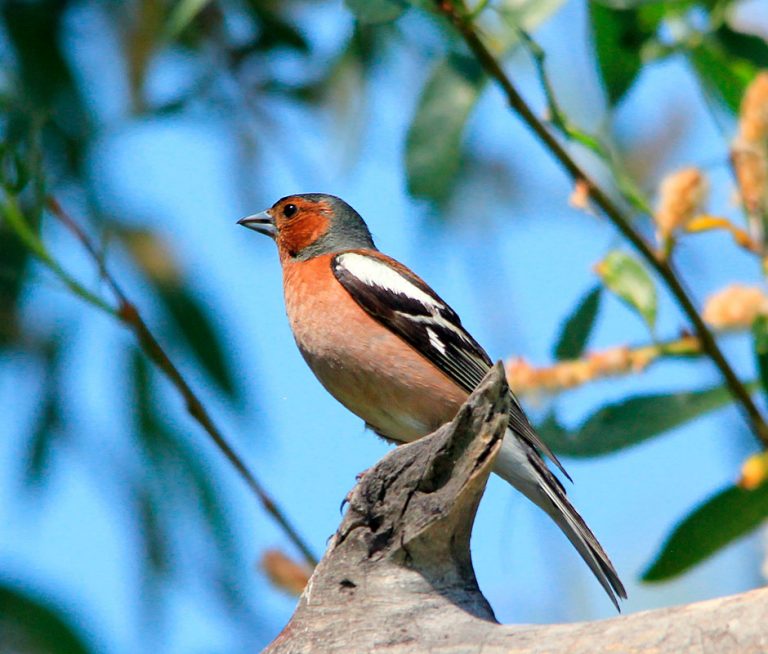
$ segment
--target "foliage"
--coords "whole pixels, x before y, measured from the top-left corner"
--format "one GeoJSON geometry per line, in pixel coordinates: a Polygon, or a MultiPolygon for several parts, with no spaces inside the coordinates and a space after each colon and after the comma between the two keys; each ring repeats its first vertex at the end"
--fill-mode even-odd
{"type": "MultiPolygon", "coordinates": [[[[768,67],[768,46],[762,38],[739,31],[734,25],[733,3],[662,2],[624,3],[589,0],[589,14],[594,58],[611,107],[625,99],[646,66],[677,54],[688,58],[703,89],[731,112],[738,111],[747,86],[761,68],[768,67]]],[[[576,429],[563,429],[553,413],[538,427],[544,439],[557,453],[574,456],[599,456],[654,437],[734,400],[726,387],[704,390],[632,397],[597,410],[576,429]]],[[[406,145],[406,155],[409,189],[413,195],[441,200],[451,191],[461,155],[461,129],[481,87],[453,95],[435,89],[446,73],[439,67],[425,85],[406,145]],[[416,166],[413,162],[430,161],[434,163],[416,166]]],[[[699,512],[694,512],[662,547],[658,562],[646,578],[658,579],[682,571],[768,518],[768,504],[735,488],[728,496],[730,511],[736,513],[741,502],[750,518],[731,526],[708,520],[711,538],[701,539],[699,512]],[[674,549],[691,553],[685,562],[666,563],[674,549]]],[[[642,263],[625,252],[613,250],[596,267],[603,284],[640,315],[653,333],[655,328],[658,306],[656,283],[642,263]]],[[[613,152],[616,146],[583,132],[564,115],[556,99],[538,45],[526,35],[525,42],[534,56],[555,128],[569,138],[594,151],[610,169],[619,190],[633,208],[649,212],[649,204],[613,152]]],[[[601,289],[597,286],[585,296],[564,323],[553,351],[558,360],[578,359],[583,353],[599,313],[601,289]]],[[[753,329],[759,376],[765,386],[765,318],[759,317],[753,329]]],[[[514,42],[498,33],[482,12],[470,14],[457,3],[459,20],[478,21],[490,41],[514,42]]],[[[754,252],[756,236],[745,236],[736,241],[754,252]]],[[[585,361],[585,379],[591,379],[589,360],[585,361]]],[[[668,256],[663,242],[660,256],[668,256]]],[[[473,29],[461,28],[465,37],[473,29]]],[[[743,234],[735,225],[731,231],[743,234]]]]}
{"type": "Polygon", "coordinates": [[[409,191],[413,196],[437,200],[445,199],[450,193],[460,168],[463,129],[468,116],[478,99],[485,82],[483,71],[473,59],[464,56],[452,55],[435,67],[423,91],[406,139],[406,170],[409,191]]]}
{"type": "Polygon", "coordinates": [[[765,520],[768,501],[768,483],[753,490],[746,490],[736,486],[726,488],[704,501],[676,526],[663,545],[658,556],[643,574],[644,581],[655,582],[676,577],[717,552],[739,538],[751,532],[765,520]]]}
{"type": "Polygon", "coordinates": [[[598,285],[591,289],[579,302],[573,313],[563,323],[560,335],[556,342],[553,353],[555,358],[559,360],[575,359],[579,358],[585,349],[599,311],[602,291],[602,287],[598,285]]]}
{"type": "Polygon", "coordinates": [[[35,596],[17,587],[7,584],[0,584],[0,631],[4,651],[22,654],[88,654],[95,651],[85,640],[73,624],[70,616],[35,596]]]}
{"type": "Polygon", "coordinates": [[[597,270],[606,288],[612,291],[633,309],[638,312],[651,330],[655,327],[657,308],[657,296],[655,286],[649,274],[641,263],[631,256],[619,251],[612,251],[597,265],[597,270]]]}
{"type": "Polygon", "coordinates": [[[726,388],[718,387],[710,389],[683,393],[643,395],[632,396],[614,404],[605,405],[591,415],[578,427],[564,430],[552,413],[538,428],[542,437],[556,453],[576,457],[594,457],[612,453],[657,436],[728,404],[733,401],[726,388]]]}
{"type": "MultiPolygon", "coordinates": [[[[520,47],[531,55],[552,128],[579,156],[588,150],[599,164],[607,193],[619,199],[628,224],[644,237],[654,229],[646,181],[631,176],[620,141],[609,127],[592,133],[573,122],[561,105],[544,56],[533,37],[540,24],[561,7],[561,1],[509,0],[435,3],[424,0],[347,0],[335,20],[356,20],[328,52],[302,14],[310,2],[133,0],[125,3],[74,2],[70,0],[12,0],[1,4],[0,175],[2,210],[0,226],[0,358],[21,358],[40,369],[35,418],[22,443],[21,476],[39,502],[56,467],[65,465],[62,443],[84,460],[93,456],[67,406],[82,399],[64,359],[77,340],[76,319],[64,314],[46,322],[29,310],[27,302],[51,270],[72,294],[115,314],[91,278],[70,273],[68,246],[51,236],[47,199],[65,195],[105,246],[119,278],[136,279],[163,342],[171,343],[183,369],[194,370],[214,404],[232,417],[254,420],[259,408],[244,391],[221,306],[204,295],[194,273],[152,219],[137,227],[134,216],[115,216],[93,172],[95,148],[117,122],[84,85],[84,59],[73,55],[74,16],[95,21],[114,37],[125,91],[120,121],[197,119],[224,122],[237,144],[276,141],[292,110],[332,114],[346,127],[388,53],[419,52],[425,73],[421,88],[408,101],[415,109],[402,139],[404,183],[410,194],[447,212],[475,175],[490,168],[473,139],[473,115],[494,78],[461,35],[476,34],[503,67],[520,66],[520,47]],[[166,95],[153,93],[153,66],[172,56],[184,62],[186,79],[166,95]]],[[[203,542],[205,575],[211,602],[258,630],[253,610],[259,600],[242,592],[237,577],[245,566],[242,533],[227,510],[221,470],[205,462],[210,455],[187,432],[183,408],[165,400],[167,389],[141,352],[123,342],[108,363],[122,384],[112,400],[115,412],[132,416],[112,433],[122,457],[100,457],[98,481],[106,498],[120,493],[135,538],[144,599],[162,603],[170,588],[191,576],[182,564],[190,551],[172,535],[182,522],[192,523],[203,542]]],[[[665,60],[684,60],[715,116],[735,122],[747,87],[768,64],[768,44],[736,21],[736,1],[624,2],[588,0],[589,53],[605,93],[607,117],[629,104],[643,74],[665,60]]],[[[725,386],[636,394],[596,408],[578,426],[563,426],[554,408],[540,425],[541,434],[556,452],[576,457],[599,457],[656,437],[735,401],[725,386]]],[[[610,292],[647,324],[658,360],[682,354],[656,339],[656,323],[668,285],[634,254],[612,246],[597,267],[599,279],[564,320],[552,350],[557,361],[585,361],[610,292]]],[[[768,517],[765,484],[754,492],[730,487],[691,510],[661,547],[644,579],[658,581],[683,572],[750,531],[768,517]]],[[[13,589],[2,589],[6,611],[40,616],[40,638],[57,638],[59,650],[35,644],[28,651],[88,651],[55,611],[13,589]]],[[[738,380],[747,396],[759,387],[768,394],[766,317],[761,312],[749,322],[759,384],[738,380]]],[[[739,228],[727,221],[734,234],[749,234],[751,251],[765,267],[766,253],[756,221],[739,228]]],[[[594,210],[595,189],[586,184],[578,206],[594,210]]],[[[258,151],[231,168],[258,164],[258,151]]],[[[683,352],[698,360],[706,347],[683,352]]]]}
{"type": "MultiPolygon", "coordinates": [[[[0,94],[0,173],[3,191],[0,238],[0,345],[4,357],[23,357],[42,369],[36,420],[24,443],[23,479],[39,501],[62,464],[62,443],[86,460],[93,457],[67,407],[82,394],[60,361],[78,337],[72,325],[46,326],[23,308],[26,296],[41,283],[41,270],[32,263],[34,256],[78,296],[114,313],[92,284],[82,285],[64,269],[41,236],[49,215],[45,209],[48,196],[64,191],[78,198],[78,214],[88,216],[90,228],[108,237],[110,253],[119,252],[119,277],[132,268],[149,283],[142,305],[155,307],[162,340],[173,344],[185,367],[199,367],[201,376],[211,382],[210,394],[236,414],[247,411],[254,422],[254,399],[245,404],[225,332],[213,306],[202,300],[193,275],[186,272],[177,254],[154,225],[137,229],[134,221],[116,217],[105,207],[103,194],[89,171],[91,150],[115,124],[84,87],[83,60],[72,57],[71,33],[73,12],[83,11],[88,20],[101,21],[115,36],[131,95],[125,110],[130,119],[182,116],[193,103],[215,116],[228,104],[234,129],[244,129],[238,118],[250,102],[276,98],[305,102],[307,88],[324,85],[336,72],[337,60],[287,88],[276,70],[249,93],[220,96],[221,82],[231,78],[251,88],[246,72],[254,62],[290,50],[309,60],[309,45],[290,15],[296,3],[252,3],[221,5],[205,2],[166,3],[150,1],[106,4],[43,0],[3,2],[0,14],[5,39],[0,94]],[[177,90],[176,96],[157,101],[147,91],[151,62],[169,51],[181,53],[192,61],[193,84],[177,90]],[[227,21],[236,21],[257,37],[245,44],[227,32],[227,21]],[[214,61],[229,62],[221,70],[214,61]]],[[[136,417],[125,426],[116,421],[111,439],[124,441],[127,458],[101,457],[94,480],[111,501],[124,497],[120,509],[128,514],[126,540],[138,540],[136,570],[141,570],[142,598],[153,607],[166,603],[169,589],[193,578],[208,590],[210,603],[224,607],[243,631],[261,629],[252,612],[257,599],[242,592],[238,578],[245,565],[240,529],[234,524],[219,470],[186,431],[184,413],[160,400],[155,372],[130,348],[111,356],[112,375],[128,379],[116,385],[118,402],[136,417]],[[174,535],[180,524],[196,524],[200,552],[193,576],[185,564],[192,543],[182,543],[174,535]]],[[[342,51],[346,62],[367,57],[355,31],[342,51]]]]}

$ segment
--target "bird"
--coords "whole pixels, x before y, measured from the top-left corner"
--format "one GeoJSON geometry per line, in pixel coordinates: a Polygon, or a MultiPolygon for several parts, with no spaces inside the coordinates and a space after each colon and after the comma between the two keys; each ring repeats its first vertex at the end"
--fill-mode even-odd
{"type": "MultiPolygon", "coordinates": [[[[282,269],[285,308],[296,343],[306,363],[327,391],[378,435],[394,444],[406,444],[429,434],[452,419],[492,366],[491,358],[463,326],[457,313],[412,270],[377,249],[370,231],[360,214],[342,199],[329,194],[309,193],[283,197],[267,210],[238,220],[238,224],[274,239],[282,269]]],[[[540,438],[511,390],[509,422],[492,470],[541,509],[556,523],[580,554],[619,612],[618,598],[627,599],[624,586],[602,546],[567,497],[562,483],[546,465],[545,456],[570,480],[558,458],[540,438]]]]}

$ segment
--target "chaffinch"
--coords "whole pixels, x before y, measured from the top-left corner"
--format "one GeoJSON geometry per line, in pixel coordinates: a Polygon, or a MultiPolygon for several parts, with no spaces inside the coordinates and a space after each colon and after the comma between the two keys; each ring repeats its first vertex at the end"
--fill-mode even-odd
{"type": "MultiPolygon", "coordinates": [[[[269,236],[276,242],[283,275],[285,306],[294,337],[304,359],[324,387],[348,409],[363,419],[368,427],[387,440],[400,445],[425,436],[453,418],[464,401],[490,369],[493,361],[462,325],[458,316],[426,283],[405,266],[378,251],[362,216],[340,198],[324,194],[302,194],[284,197],[266,211],[240,220],[239,224],[269,236]]],[[[617,596],[626,598],[625,589],[603,548],[566,496],[563,486],[547,467],[540,453],[544,454],[567,476],[564,469],[550,449],[539,438],[513,394],[508,429],[494,465],[495,472],[547,513],[563,531],[597,578],[618,610],[617,596]]]]}

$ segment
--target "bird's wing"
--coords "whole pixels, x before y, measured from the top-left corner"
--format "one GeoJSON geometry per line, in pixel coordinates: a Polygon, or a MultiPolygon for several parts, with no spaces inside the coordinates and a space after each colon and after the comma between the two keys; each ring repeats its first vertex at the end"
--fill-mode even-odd
{"type": "MultiPolygon", "coordinates": [[[[471,335],[464,329],[458,316],[426,283],[403,265],[376,251],[354,250],[337,254],[331,260],[332,273],[354,300],[375,320],[399,336],[469,394],[480,384],[492,365],[490,357],[471,335]]],[[[548,446],[544,444],[529,422],[514,394],[509,420],[510,429],[536,449],[545,453],[570,480],[570,477],[548,446]]]]}

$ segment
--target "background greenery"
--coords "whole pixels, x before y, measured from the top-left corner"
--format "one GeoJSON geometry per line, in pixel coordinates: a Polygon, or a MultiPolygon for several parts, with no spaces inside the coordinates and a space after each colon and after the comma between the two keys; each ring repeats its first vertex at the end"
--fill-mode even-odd
{"type": "MultiPolygon", "coordinates": [[[[238,217],[270,205],[281,193],[345,189],[340,179],[368,181],[348,198],[390,244],[414,243],[408,263],[436,283],[457,262],[440,251],[457,252],[473,263],[451,302],[479,326],[496,354],[536,356],[543,365],[545,352],[520,337],[532,322],[554,361],[578,359],[589,349],[674,341],[688,326],[659,277],[595,209],[567,208],[569,182],[505,104],[487,70],[449,19],[457,16],[489,49],[534,108],[644,238],[652,243],[654,195],[659,182],[679,165],[698,165],[711,175],[713,212],[746,226],[740,207],[729,200],[734,185],[727,162],[744,90],[768,61],[768,17],[758,1],[585,2],[502,0],[472,4],[395,0],[359,2],[141,0],[121,2],[7,0],[0,5],[0,117],[3,219],[0,223],[0,378],[4,438],[2,484],[9,522],[0,533],[0,644],[25,652],[148,651],[236,651],[268,643],[288,616],[292,599],[281,599],[255,564],[261,554],[255,531],[300,558],[186,413],[173,388],[114,314],[120,306],[85,249],[49,208],[52,196],[86,230],[170,357],[319,555],[335,518],[316,527],[314,495],[326,479],[309,465],[324,447],[305,435],[306,468],[276,468],[269,451],[283,447],[279,401],[305,402],[300,433],[324,427],[330,436],[348,426],[299,390],[308,374],[289,361],[290,381],[271,389],[279,364],[267,351],[293,348],[286,331],[272,344],[258,330],[281,315],[275,257],[260,243],[265,263],[217,273],[240,260],[248,233],[221,236],[238,217]],[[59,505],[66,528],[112,553],[115,566],[90,565],[70,543],[56,563],[17,553],[51,537],[46,517],[59,505]],[[214,175],[194,171],[197,141],[215,140],[214,175]],[[76,578],[100,579],[101,594],[82,600],[76,578]],[[217,618],[198,635],[192,610],[193,602],[217,618]],[[659,70],[687,80],[672,102],[659,70]],[[585,251],[577,271],[567,270],[569,241],[585,251]],[[167,143],[161,176],[151,152],[155,140],[167,143]],[[100,602],[112,603],[131,619],[104,618],[100,602]],[[542,228],[512,217],[551,212],[542,228]],[[205,228],[190,223],[198,210],[209,213],[205,228]],[[95,494],[73,502],[81,481],[95,494]],[[568,289],[547,282],[558,274],[571,280],[568,289]],[[154,176],[172,180],[175,189],[158,189],[154,176]],[[247,321],[237,304],[251,303],[247,321]]],[[[724,437],[732,449],[720,460],[722,480],[737,479],[741,461],[758,447],[713,366],[696,351],[668,357],[646,375],[564,394],[526,396],[550,445],[567,457],[592,459],[631,448],[723,407],[731,408],[724,437]]],[[[768,484],[751,491],[712,479],[694,491],[700,502],[662,525],[640,568],[621,572],[659,582],[681,574],[759,526],[768,515],[768,484]]],[[[673,254],[699,301],[729,279],[762,283],[761,259],[714,233],[686,239],[673,254]]],[[[680,493],[680,467],[696,478],[696,440],[690,440],[653,473],[636,468],[637,484],[614,529],[620,532],[649,497],[644,488],[672,498],[680,493]]],[[[724,345],[740,377],[762,410],[763,326],[724,345]]],[[[339,499],[368,460],[362,456],[335,476],[331,496],[339,499]]],[[[544,568],[554,584],[573,575],[544,546],[544,568]]],[[[758,582],[758,551],[746,553],[747,586],[758,582]]],[[[613,503],[612,483],[602,478],[599,504],[613,503]]],[[[585,617],[577,613],[541,612],[536,620],[585,617]]],[[[585,597],[572,589],[557,601],[579,605],[585,597]]],[[[659,594],[644,602],[650,606],[681,598],[659,594]]],[[[692,588],[683,599],[705,596],[692,588]]]]}

